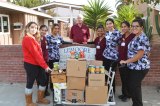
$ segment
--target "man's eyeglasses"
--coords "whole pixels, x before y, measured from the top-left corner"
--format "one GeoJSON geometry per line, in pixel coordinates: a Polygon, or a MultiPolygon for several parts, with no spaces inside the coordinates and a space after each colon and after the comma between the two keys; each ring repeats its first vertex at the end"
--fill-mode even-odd
{"type": "Polygon", "coordinates": [[[138,28],[141,27],[137,25],[133,26],[133,25],[130,27],[134,28],[138,28]]]}

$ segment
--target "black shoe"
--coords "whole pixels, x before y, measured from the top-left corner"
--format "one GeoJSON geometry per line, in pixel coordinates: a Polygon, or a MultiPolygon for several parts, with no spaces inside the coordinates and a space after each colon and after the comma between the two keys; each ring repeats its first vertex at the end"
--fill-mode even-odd
{"type": "Polygon", "coordinates": [[[121,99],[125,97],[124,95],[119,95],[118,98],[121,99]]]}
{"type": "Polygon", "coordinates": [[[45,96],[50,96],[50,93],[47,91],[45,91],[45,96]]]}
{"type": "Polygon", "coordinates": [[[124,102],[126,102],[130,99],[129,98],[124,96],[121,100],[124,102]]]}

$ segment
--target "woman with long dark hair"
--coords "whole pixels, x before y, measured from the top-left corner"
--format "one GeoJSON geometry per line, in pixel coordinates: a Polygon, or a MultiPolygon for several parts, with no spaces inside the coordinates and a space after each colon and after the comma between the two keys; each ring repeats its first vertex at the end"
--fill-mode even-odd
{"type": "MultiPolygon", "coordinates": [[[[52,28],[51,29],[51,34],[47,35],[46,37],[48,45],[48,52],[49,58],[48,56],[49,62],[49,66],[52,70],[53,69],[53,65],[55,62],[59,62],[60,57],[59,50],[60,45],[64,42],[62,37],[60,36],[59,32],[59,28],[60,28],[58,24],[53,24],[52,28]]],[[[53,85],[51,82],[50,87],[52,91],[53,89],[53,85]]]]}
{"type": "MultiPolygon", "coordinates": [[[[112,71],[116,71],[116,69],[118,61],[118,54],[119,56],[118,49],[119,41],[122,36],[120,33],[120,31],[116,30],[114,27],[114,20],[110,18],[109,17],[106,21],[106,27],[108,31],[108,33],[107,31],[105,38],[106,36],[106,47],[103,53],[104,58],[103,62],[103,66],[104,65],[106,70],[109,71],[110,66],[112,66],[112,71]]],[[[113,90],[115,93],[115,79],[113,82],[113,90]]]]}

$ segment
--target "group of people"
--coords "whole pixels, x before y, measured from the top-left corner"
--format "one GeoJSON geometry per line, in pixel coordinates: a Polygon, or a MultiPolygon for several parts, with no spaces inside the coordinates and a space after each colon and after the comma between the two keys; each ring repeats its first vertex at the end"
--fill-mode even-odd
{"type": "MultiPolygon", "coordinates": [[[[32,91],[33,85],[35,81],[36,80],[38,87],[37,99],[37,103],[44,104],[48,104],[51,102],[43,97],[48,96],[49,96],[48,87],[50,72],[52,71],[53,65],[54,62],[58,62],[60,58],[59,51],[59,46],[63,43],[63,39],[62,38],[59,34],[59,26],[58,24],[54,24],[51,29],[52,33],[47,35],[48,29],[49,28],[45,25],[41,25],[39,29],[38,28],[38,24],[34,22],[30,22],[26,25],[25,30],[25,32],[22,43],[22,47],[24,58],[24,67],[26,71],[27,77],[27,82],[25,90],[26,106],[37,106],[37,104],[32,102],[32,91]]],[[[51,88],[53,88],[52,85],[51,88]]]]}
{"type": "MultiPolygon", "coordinates": [[[[116,71],[118,66],[122,83],[122,95],[119,95],[119,99],[120,99],[125,102],[130,98],[131,98],[133,102],[133,106],[143,106],[142,100],[141,83],[145,76],[148,72],[150,67],[150,62],[149,58],[150,52],[150,47],[149,40],[145,33],[143,31],[144,26],[144,21],[140,18],[135,18],[130,26],[130,22],[124,21],[121,24],[121,32],[116,29],[115,28],[114,20],[110,18],[109,17],[106,21],[106,26],[107,30],[106,34],[104,28],[101,24],[97,29],[97,37],[94,42],[96,46],[96,59],[98,60],[102,60],[106,70],[109,70],[110,67],[112,67],[112,71],[116,71]]],[[[115,94],[115,81],[113,81],[113,90],[115,94]]]]}
{"type": "MultiPolygon", "coordinates": [[[[127,101],[128,98],[132,98],[133,106],[143,106],[142,99],[141,87],[141,83],[143,79],[147,73],[150,67],[150,63],[149,58],[150,49],[149,40],[143,31],[143,20],[139,18],[135,18],[130,26],[129,22],[125,21],[121,23],[121,32],[115,28],[114,19],[108,18],[106,22],[107,33],[103,25],[99,25],[97,28],[97,36],[94,42],[96,48],[96,52],[95,59],[103,61],[103,66],[104,64],[106,70],[109,70],[110,67],[112,67],[112,71],[116,71],[118,65],[122,82],[122,94],[118,97],[123,101],[127,101]]],[[[47,34],[49,28],[45,25],[41,25],[38,29],[38,24],[34,22],[29,22],[25,28],[25,32],[22,43],[22,47],[24,58],[24,67],[26,71],[27,78],[26,89],[25,87],[26,106],[37,106],[37,104],[32,102],[32,91],[33,85],[36,79],[38,87],[37,99],[37,103],[44,104],[48,104],[51,102],[44,97],[49,95],[48,87],[50,72],[52,71],[54,62],[59,62],[60,57],[59,50],[60,45],[64,42],[63,38],[59,34],[59,24],[54,24],[51,29],[51,34],[47,34]]],[[[89,40],[90,36],[89,29],[83,22],[83,16],[78,14],[77,20],[77,24],[73,25],[70,34],[70,38],[73,43],[86,44],[89,40]]],[[[115,80],[113,86],[115,93],[115,80]]],[[[49,85],[53,90],[52,84],[49,85]]]]}

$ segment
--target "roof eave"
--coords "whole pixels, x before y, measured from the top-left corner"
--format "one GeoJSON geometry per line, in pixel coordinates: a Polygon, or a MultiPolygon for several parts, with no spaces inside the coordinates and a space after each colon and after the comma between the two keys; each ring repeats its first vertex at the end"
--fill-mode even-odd
{"type": "Polygon", "coordinates": [[[1,7],[13,10],[26,13],[35,15],[47,18],[52,19],[50,18],[54,18],[53,17],[47,14],[36,11],[25,7],[19,6],[11,3],[5,2],[1,2],[0,0],[0,7],[1,7]]]}

